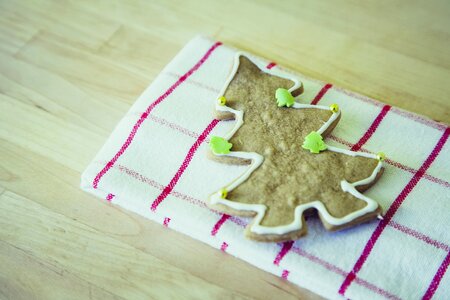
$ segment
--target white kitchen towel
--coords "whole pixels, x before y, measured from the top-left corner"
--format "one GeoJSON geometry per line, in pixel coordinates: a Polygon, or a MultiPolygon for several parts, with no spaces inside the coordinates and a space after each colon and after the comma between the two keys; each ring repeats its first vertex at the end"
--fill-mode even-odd
{"type": "Polygon", "coordinates": [[[328,298],[375,299],[382,298],[405,299],[442,299],[450,297],[450,272],[446,272],[450,261],[450,145],[447,141],[450,131],[448,127],[425,118],[381,103],[365,97],[284,69],[274,63],[252,56],[266,68],[276,68],[297,77],[303,82],[305,91],[299,98],[299,102],[329,105],[336,102],[343,112],[343,117],[326,143],[344,148],[368,152],[384,151],[387,155],[384,175],[366,194],[379,202],[385,211],[384,221],[377,220],[340,232],[328,233],[314,216],[308,219],[309,235],[295,242],[278,243],[257,243],[244,238],[243,230],[249,219],[232,217],[209,209],[205,203],[208,196],[241,174],[249,166],[235,166],[217,163],[205,158],[210,135],[224,136],[233,126],[233,121],[219,121],[212,118],[215,102],[232,69],[237,50],[203,37],[197,37],[188,43],[144,92],[119,123],[105,144],[82,175],[81,189],[201,241],[328,298]]]}

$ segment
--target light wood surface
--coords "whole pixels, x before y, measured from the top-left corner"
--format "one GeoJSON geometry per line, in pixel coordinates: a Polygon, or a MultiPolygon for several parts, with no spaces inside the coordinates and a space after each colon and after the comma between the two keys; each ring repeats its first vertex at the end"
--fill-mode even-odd
{"type": "Polygon", "coordinates": [[[313,294],[198,242],[99,200],[78,190],[80,174],[104,142],[114,126],[144,89],[188,40],[198,33],[210,35],[224,42],[269,58],[305,74],[361,93],[446,123],[450,123],[450,34],[449,1],[238,1],[164,1],[153,3],[146,1],[4,1],[0,1],[0,299],[60,299],[239,298],[275,299],[316,298],[313,294]]]}

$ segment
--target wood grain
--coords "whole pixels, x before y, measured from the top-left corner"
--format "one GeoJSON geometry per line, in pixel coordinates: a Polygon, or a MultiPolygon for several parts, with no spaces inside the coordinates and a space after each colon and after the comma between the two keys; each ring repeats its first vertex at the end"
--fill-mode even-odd
{"type": "Polygon", "coordinates": [[[80,191],[78,187],[81,173],[117,123],[137,97],[188,40],[198,33],[209,35],[224,42],[269,58],[305,74],[361,93],[446,123],[450,123],[450,55],[450,6],[448,1],[314,1],[143,1],[4,1],[0,4],[0,299],[86,299],[211,298],[299,298],[312,299],[318,297],[285,281],[191,239],[96,199],[80,191]]]}

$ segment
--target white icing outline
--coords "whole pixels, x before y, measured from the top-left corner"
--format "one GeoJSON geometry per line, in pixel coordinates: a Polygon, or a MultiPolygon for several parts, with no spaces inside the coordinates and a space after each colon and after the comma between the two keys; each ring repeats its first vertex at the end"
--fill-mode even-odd
{"type": "MultiPolygon", "coordinates": [[[[221,204],[236,210],[251,211],[256,212],[255,219],[250,228],[250,231],[259,234],[273,234],[280,235],[299,230],[302,228],[302,216],[304,211],[314,207],[317,210],[321,218],[329,224],[337,226],[345,224],[376,210],[378,207],[378,203],[360,193],[355,187],[369,184],[375,180],[383,165],[381,159],[370,176],[362,180],[352,183],[342,180],[341,185],[342,190],[351,194],[357,198],[366,202],[366,206],[341,218],[332,217],[322,202],[318,200],[311,202],[299,205],[295,208],[294,215],[294,221],[290,224],[271,227],[260,225],[267,209],[266,205],[262,204],[249,204],[232,201],[222,198],[222,190],[231,191],[246,180],[262,164],[264,157],[258,153],[252,152],[236,152],[232,151],[227,154],[213,154],[220,157],[232,157],[252,160],[250,166],[243,174],[221,189],[210,196],[209,200],[212,205],[221,204]]],[[[289,90],[290,93],[301,86],[301,82],[295,77],[290,77],[276,68],[269,69],[265,68],[264,62],[254,59],[249,55],[242,52],[238,52],[235,57],[233,68],[230,75],[220,93],[218,98],[224,94],[230,83],[233,79],[239,67],[239,60],[242,55],[249,59],[263,72],[293,81],[294,85],[289,90]]],[[[225,105],[221,105],[216,102],[216,111],[229,112],[234,114],[236,122],[234,128],[223,138],[228,141],[242,125],[244,112],[233,109],[225,105]]],[[[361,152],[356,152],[327,145],[327,150],[353,156],[359,156],[377,159],[377,155],[361,152]]],[[[317,132],[321,134],[339,117],[340,111],[332,114],[330,118],[323,124],[317,132]]],[[[291,108],[298,109],[313,108],[318,109],[331,110],[327,106],[304,104],[296,102],[291,108]]]]}

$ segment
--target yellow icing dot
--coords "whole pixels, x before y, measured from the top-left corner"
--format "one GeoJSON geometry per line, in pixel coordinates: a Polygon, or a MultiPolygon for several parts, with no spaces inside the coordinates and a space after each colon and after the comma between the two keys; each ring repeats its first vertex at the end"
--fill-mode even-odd
{"type": "Polygon", "coordinates": [[[386,155],[382,152],[378,152],[380,153],[377,153],[377,159],[380,161],[384,161],[386,159],[386,155]]]}
{"type": "Polygon", "coordinates": [[[218,98],[218,104],[222,106],[224,106],[226,103],[226,98],[223,96],[222,96],[218,98]]]}
{"type": "Polygon", "coordinates": [[[332,104],[330,105],[330,109],[333,113],[337,113],[339,111],[339,107],[338,104],[332,104]]]}
{"type": "Polygon", "coordinates": [[[228,193],[226,189],[225,190],[224,188],[220,190],[222,200],[223,198],[224,200],[227,196],[227,192],[228,193]]]}

